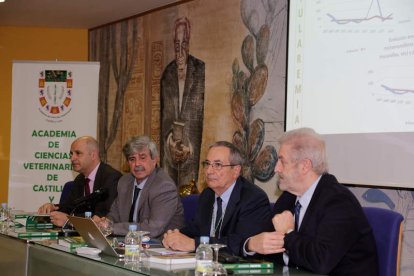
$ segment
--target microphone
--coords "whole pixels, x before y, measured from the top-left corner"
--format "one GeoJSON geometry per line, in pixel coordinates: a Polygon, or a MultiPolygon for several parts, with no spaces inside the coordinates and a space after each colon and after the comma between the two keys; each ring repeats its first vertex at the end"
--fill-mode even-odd
{"type": "MultiPolygon", "coordinates": [[[[102,188],[97,190],[90,194],[74,200],[73,205],[72,203],[73,208],[69,215],[72,216],[75,214],[76,210],[84,205],[90,204],[95,201],[100,199],[107,195],[106,189],[102,188]]],[[[67,220],[62,227],[62,231],[65,232],[73,231],[73,229],[68,229],[68,225],[70,225],[69,220],[67,220]]]]}
{"type": "Polygon", "coordinates": [[[103,198],[106,194],[106,190],[104,189],[99,189],[90,194],[74,200],[73,205],[76,208],[87,203],[103,198]]]}

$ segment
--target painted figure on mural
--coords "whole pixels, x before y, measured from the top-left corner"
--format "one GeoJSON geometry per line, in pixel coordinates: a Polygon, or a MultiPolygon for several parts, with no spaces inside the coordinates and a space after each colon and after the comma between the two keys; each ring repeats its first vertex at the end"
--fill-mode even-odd
{"type": "Polygon", "coordinates": [[[198,175],[201,141],[202,137],[204,104],[205,80],[205,66],[204,62],[189,54],[191,26],[189,20],[185,17],[175,20],[173,37],[175,54],[175,60],[171,61],[166,67],[162,75],[160,86],[161,100],[161,135],[160,139],[161,151],[161,162],[162,166],[176,182],[178,186],[188,184],[193,178],[197,181],[198,175]]]}

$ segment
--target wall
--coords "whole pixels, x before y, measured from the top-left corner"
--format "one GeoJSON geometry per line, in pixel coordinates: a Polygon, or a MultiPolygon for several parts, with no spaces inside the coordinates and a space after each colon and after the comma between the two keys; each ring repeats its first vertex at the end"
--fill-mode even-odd
{"type": "MultiPolygon", "coordinates": [[[[183,146],[200,150],[200,160],[205,159],[208,145],[218,140],[234,141],[248,158],[247,173],[254,182],[264,188],[273,202],[276,198],[276,178],[271,176],[276,162],[276,138],[283,132],[284,110],[287,1],[270,1],[268,5],[263,2],[232,0],[225,1],[213,0],[207,2],[196,0],[184,4],[171,7],[140,16],[136,21],[130,18],[124,26],[132,30],[136,25],[138,34],[135,40],[127,39],[129,45],[125,49],[132,53],[133,41],[137,42],[138,54],[133,65],[132,76],[125,93],[124,104],[114,107],[117,83],[114,77],[114,70],[108,67],[109,83],[102,82],[100,86],[101,94],[108,91],[108,111],[99,119],[111,118],[114,111],[123,110],[113,143],[107,145],[107,161],[116,168],[124,168],[123,158],[119,153],[126,140],[133,135],[147,134],[160,143],[162,167],[173,174],[175,169],[180,177],[178,184],[183,186],[189,183],[189,168],[192,169],[200,191],[205,185],[203,170],[198,169],[199,162],[188,165],[191,161],[196,159],[196,153],[185,161],[172,158],[174,150],[180,151],[167,143],[170,136],[168,123],[164,124],[166,131],[162,133],[161,114],[169,121],[177,121],[184,122],[183,146]],[[191,27],[189,45],[189,55],[201,61],[205,66],[204,70],[200,66],[191,73],[182,96],[185,108],[178,110],[178,83],[167,77],[162,90],[161,85],[164,76],[170,76],[169,66],[175,57],[173,37],[176,19],[185,18],[189,20],[191,27]],[[194,121],[198,121],[200,112],[203,119],[201,147],[197,146],[196,135],[186,133],[194,121]],[[171,96],[171,100],[161,101],[162,94],[171,96]],[[204,92],[204,100],[196,96],[204,92]],[[206,85],[203,89],[198,90],[202,82],[206,85]],[[186,114],[190,114],[194,118],[188,119],[186,114]],[[163,113],[161,102],[165,105],[163,113]],[[198,171],[199,177],[197,182],[196,175],[198,171]],[[167,169],[166,163],[171,166],[167,169]]],[[[122,21],[115,24],[95,29],[90,31],[90,58],[105,64],[117,60],[121,61],[121,44],[118,40],[114,47],[107,46],[107,36],[119,40],[127,36],[121,35],[122,21]],[[106,54],[101,53],[107,48],[111,50],[106,54]]],[[[106,82],[108,78],[102,78],[106,82]]]]}
{"type": "Polygon", "coordinates": [[[7,202],[9,171],[10,137],[11,121],[10,123],[12,92],[12,60],[40,60],[79,61],[88,61],[88,31],[85,29],[65,29],[43,28],[7,27],[0,27],[0,127],[0,202],[7,202]]]}
{"type": "MultiPolygon", "coordinates": [[[[246,64],[250,56],[248,51],[252,48],[258,50],[254,46],[250,48],[243,42],[246,37],[252,34],[257,37],[257,31],[265,21],[269,27],[265,64],[269,67],[269,76],[265,92],[261,100],[251,109],[252,113],[248,117],[249,122],[262,117],[266,128],[265,143],[277,147],[276,138],[283,131],[284,119],[284,98],[287,22],[287,1],[281,0],[258,1],[254,0],[213,0],[208,1],[196,0],[190,2],[160,10],[142,16],[134,23],[130,20],[129,24],[138,24],[138,55],[132,77],[126,92],[122,121],[118,127],[116,139],[107,152],[108,162],[118,168],[123,167],[121,151],[122,145],[129,136],[145,133],[159,142],[160,132],[160,80],[162,72],[174,58],[174,48],[172,37],[175,19],[185,16],[191,21],[190,54],[205,62],[205,80],[204,125],[200,159],[205,159],[207,145],[219,139],[231,141],[238,125],[234,117],[233,100],[235,79],[233,66],[237,60],[241,71],[249,75],[246,64]]],[[[414,191],[405,189],[385,189],[373,187],[352,187],[351,189],[363,206],[372,206],[394,210],[403,214],[405,218],[401,268],[401,275],[414,275],[414,191]]],[[[268,181],[261,182],[256,179],[255,183],[264,189],[273,203],[277,199],[279,191],[276,187],[276,176],[268,181]]],[[[116,91],[113,76],[109,84],[110,110],[114,109],[113,104],[116,91]]],[[[99,32],[110,26],[91,30],[90,39],[96,42],[99,32]]],[[[200,190],[204,187],[202,173],[198,183],[200,190]]],[[[95,46],[97,51],[101,49],[99,41],[95,46]]],[[[119,29],[121,23],[117,22],[114,27],[119,29]]]]}

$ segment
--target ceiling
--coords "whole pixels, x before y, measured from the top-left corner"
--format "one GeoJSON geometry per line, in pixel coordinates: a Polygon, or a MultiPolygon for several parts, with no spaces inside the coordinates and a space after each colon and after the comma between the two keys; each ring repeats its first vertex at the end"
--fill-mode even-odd
{"type": "Polygon", "coordinates": [[[0,4],[0,26],[35,27],[74,28],[89,29],[149,11],[176,2],[180,0],[7,0],[0,4]]]}

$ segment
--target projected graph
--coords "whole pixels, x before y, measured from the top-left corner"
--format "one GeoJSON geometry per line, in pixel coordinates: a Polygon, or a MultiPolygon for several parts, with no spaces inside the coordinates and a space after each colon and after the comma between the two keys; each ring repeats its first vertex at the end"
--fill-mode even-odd
{"type": "Polygon", "coordinates": [[[340,25],[342,25],[351,23],[355,23],[357,24],[368,21],[374,20],[378,20],[382,22],[393,19],[392,14],[384,15],[381,8],[380,1],[378,0],[372,0],[366,13],[365,16],[356,18],[348,17],[350,18],[339,18],[329,13],[325,14],[332,20],[330,21],[340,25]]]}
{"type": "Polygon", "coordinates": [[[414,90],[412,89],[397,88],[393,88],[385,85],[381,85],[381,87],[382,87],[387,91],[391,92],[392,94],[401,95],[409,93],[413,93],[414,95],[414,90]]]}

